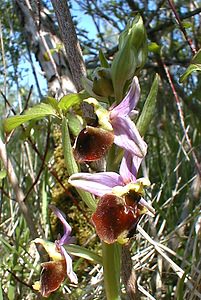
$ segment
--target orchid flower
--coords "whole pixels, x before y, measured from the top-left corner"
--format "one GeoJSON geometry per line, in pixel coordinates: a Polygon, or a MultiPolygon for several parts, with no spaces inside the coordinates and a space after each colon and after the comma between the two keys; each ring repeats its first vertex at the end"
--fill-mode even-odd
{"type": "Polygon", "coordinates": [[[95,212],[92,217],[92,222],[94,223],[98,236],[99,234],[100,239],[108,243],[113,243],[117,241],[120,243],[125,243],[133,230],[134,230],[141,215],[148,211],[154,214],[154,209],[143,199],[144,191],[144,187],[150,185],[149,179],[145,178],[137,179],[137,172],[142,160],[140,157],[131,155],[127,150],[125,153],[121,163],[119,174],[115,172],[102,172],[94,174],[82,173],[73,174],[69,179],[69,183],[77,188],[80,188],[93,194],[101,198],[100,199],[95,212]]]}
{"type": "Polygon", "coordinates": [[[71,235],[72,230],[70,226],[67,222],[63,213],[53,205],[50,205],[50,207],[53,212],[59,219],[63,223],[64,232],[63,236],[59,239],[55,241],[55,243],[44,240],[40,238],[36,238],[33,242],[37,244],[41,244],[44,248],[48,254],[51,260],[47,262],[42,263],[41,265],[43,269],[41,275],[40,282],[37,282],[33,285],[34,289],[39,290],[43,297],[48,297],[51,293],[59,288],[64,279],[68,276],[71,282],[77,284],[78,280],[76,275],[73,271],[72,264],[72,260],[71,258],[63,246],[71,243],[75,240],[71,235]]]}
{"type": "MultiPolygon", "coordinates": [[[[116,106],[110,107],[109,111],[102,107],[97,100],[93,98],[89,98],[83,101],[83,103],[87,103],[93,106],[98,122],[98,127],[88,126],[80,132],[76,140],[74,153],[75,157],[79,162],[96,160],[101,158],[111,146],[113,142],[120,147],[134,155],[143,158],[146,154],[147,146],[141,137],[135,125],[129,117],[132,115],[140,97],[140,88],[138,78],[134,77],[129,91],[123,100],[116,106]]],[[[93,117],[93,123],[94,121],[94,115],[93,117]]]]}

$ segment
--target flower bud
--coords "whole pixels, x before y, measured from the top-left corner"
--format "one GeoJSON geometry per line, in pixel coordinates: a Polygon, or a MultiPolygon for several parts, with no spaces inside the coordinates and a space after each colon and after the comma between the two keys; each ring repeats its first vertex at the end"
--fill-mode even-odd
{"type": "Polygon", "coordinates": [[[137,57],[137,53],[135,49],[131,49],[129,43],[125,43],[124,47],[119,51],[116,54],[113,61],[111,69],[112,75],[112,80],[114,89],[115,99],[118,101],[122,99],[123,97],[123,93],[125,84],[127,80],[131,79],[136,69],[137,57]]]}
{"type": "Polygon", "coordinates": [[[146,41],[140,49],[139,48],[137,60],[137,64],[136,68],[139,70],[140,69],[142,69],[145,64],[147,58],[148,50],[147,43],[146,41]]]}
{"type": "Polygon", "coordinates": [[[92,91],[99,96],[107,97],[112,96],[114,92],[113,87],[111,76],[111,72],[109,68],[97,68],[95,72],[95,74],[93,82],[93,86],[92,91]]]}
{"type": "Polygon", "coordinates": [[[146,32],[144,27],[142,18],[138,14],[134,20],[129,22],[125,30],[121,34],[119,38],[119,49],[113,61],[111,68],[111,73],[114,90],[115,97],[117,101],[122,99],[125,86],[126,82],[132,78],[136,73],[140,69],[144,66],[146,60],[147,54],[147,39],[146,32]]]}
{"type": "Polygon", "coordinates": [[[129,37],[129,41],[131,45],[131,47],[133,47],[137,50],[144,46],[143,45],[147,38],[145,28],[143,24],[143,21],[140,15],[137,15],[135,19],[130,23],[128,34],[130,38],[129,37]]]}
{"type": "Polygon", "coordinates": [[[133,47],[137,50],[141,47],[146,40],[147,39],[146,32],[145,28],[143,24],[143,21],[140,15],[137,15],[134,20],[130,20],[127,25],[126,29],[120,34],[119,41],[119,51],[125,44],[125,43],[129,42],[131,47],[133,47]],[[128,40],[127,42],[127,38],[128,36],[128,40]]]}

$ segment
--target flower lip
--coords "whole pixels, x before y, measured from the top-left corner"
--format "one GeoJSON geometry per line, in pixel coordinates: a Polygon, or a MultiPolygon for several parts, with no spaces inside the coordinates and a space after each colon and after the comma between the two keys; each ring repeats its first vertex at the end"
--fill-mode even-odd
{"type": "Polygon", "coordinates": [[[48,297],[50,294],[58,289],[65,278],[66,276],[66,265],[65,260],[61,260],[63,261],[56,261],[58,262],[53,261],[45,262],[41,264],[42,268],[43,268],[41,274],[40,287],[41,293],[43,297],[48,297]]]}
{"type": "Polygon", "coordinates": [[[92,161],[97,160],[103,157],[106,153],[113,143],[114,139],[114,135],[113,132],[107,131],[104,129],[88,126],[80,132],[76,140],[74,150],[74,155],[76,160],[81,163],[87,161],[92,161]]]}
{"type": "Polygon", "coordinates": [[[115,196],[114,194],[105,194],[100,200],[98,204],[96,212],[92,216],[92,221],[96,229],[98,235],[100,239],[109,244],[113,243],[116,241],[123,244],[127,242],[127,236],[130,230],[134,224],[138,222],[141,215],[140,211],[138,207],[137,203],[132,203],[132,206],[126,204],[123,198],[115,196]]]}

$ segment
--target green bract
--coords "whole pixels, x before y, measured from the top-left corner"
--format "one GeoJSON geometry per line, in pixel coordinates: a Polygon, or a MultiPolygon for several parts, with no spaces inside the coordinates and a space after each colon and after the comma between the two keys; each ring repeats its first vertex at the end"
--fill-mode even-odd
{"type": "Polygon", "coordinates": [[[144,27],[142,18],[138,14],[134,20],[128,23],[127,27],[120,36],[119,41],[119,49],[114,58],[111,68],[111,73],[114,90],[115,98],[118,102],[123,98],[123,94],[126,82],[132,78],[144,65],[147,57],[147,39],[146,32],[144,27]]]}

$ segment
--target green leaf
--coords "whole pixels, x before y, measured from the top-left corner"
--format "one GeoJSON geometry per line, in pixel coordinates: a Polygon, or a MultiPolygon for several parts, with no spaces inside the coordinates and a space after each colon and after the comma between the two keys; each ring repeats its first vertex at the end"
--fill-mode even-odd
{"type": "Polygon", "coordinates": [[[190,64],[186,71],[184,73],[180,78],[179,82],[182,82],[186,80],[189,75],[193,72],[197,71],[201,72],[201,64],[190,64]]]}
{"type": "Polygon", "coordinates": [[[137,122],[137,127],[141,135],[144,136],[152,119],[153,118],[156,104],[158,89],[159,80],[159,76],[160,75],[156,74],[148,96],[144,105],[143,109],[137,122]]]}
{"type": "Polygon", "coordinates": [[[45,97],[43,101],[48,104],[52,106],[55,110],[59,112],[59,105],[57,104],[59,104],[57,100],[55,98],[51,97],[47,96],[49,97],[45,97]]]}
{"type": "Polygon", "coordinates": [[[63,110],[66,111],[73,106],[82,102],[82,100],[83,100],[89,97],[88,93],[87,93],[83,91],[79,93],[77,93],[66,95],[65,96],[61,98],[60,102],[58,103],[58,107],[63,110]]]}
{"type": "Polygon", "coordinates": [[[11,131],[17,127],[28,121],[35,119],[39,119],[45,117],[49,115],[53,115],[56,116],[56,112],[54,108],[50,105],[48,104],[42,103],[40,104],[28,109],[23,115],[13,116],[8,118],[4,120],[4,128],[6,132],[10,132],[11,131]]]}
{"type": "Polygon", "coordinates": [[[4,179],[5,178],[7,174],[6,170],[1,170],[0,173],[0,180],[4,179]]]}
{"type": "Polygon", "coordinates": [[[187,273],[187,270],[180,279],[177,286],[176,295],[177,298],[175,299],[179,300],[183,300],[184,298],[184,284],[187,273]]]}
{"type": "Polygon", "coordinates": [[[3,293],[1,283],[0,281],[0,300],[3,300],[3,293]]]}
{"type": "Polygon", "coordinates": [[[157,43],[153,42],[149,44],[148,47],[148,51],[155,53],[159,53],[161,48],[157,43]]]}
{"type": "Polygon", "coordinates": [[[201,49],[199,49],[199,50],[195,55],[193,58],[191,63],[196,64],[201,64],[201,49]]]}
{"type": "Polygon", "coordinates": [[[68,124],[69,126],[70,131],[74,136],[78,136],[78,135],[82,129],[83,129],[79,118],[75,115],[71,113],[67,113],[68,124]]]}
{"type": "Polygon", "coordinates": [[[66,118],[64,117],[62,121],[62,144],[63,148],[64,160],[67,170],[69,176],[79,171],[77,164],[73,155],[73,149],[72,151],[71,141],[68,128],[68,122],[66,118]]]}
{"type": "Polygon", "coordinates": [[[201,49],[199,49],[199,50],[194,56],[191,62],[191,63],[184,73],[180,78],[179,82],[182,82],[186,80],[189,75],[193,72],[197,71],[201,72],[201,49]]]}
{"type": "Polygon", "coordinates": [[[105,97],[99,96],[93,92],[93,81],[92,81],[85,77],[82,77],[81,82],[82,80],[82,84],[85,90],[88,94],[89,95],[88,97],[92,96],[94,98],[101,101],[105,102],[106,101],[107,103],[107,98],[105,97]]]}
{"type": "Polygon", "coordinates": [[[42,197],[41,206],[42,216],[43,224],[47,226],[46,224],[48,224],[47,219],[48,221],[48,194],[46,190],[46,186],[48,185],[48,177],[47,170],[46,170],[42,180],[42,184],[41,199],[42,197]]]}
{"type": "Polygon", "coordinates": [[[102,257],[98,255],[92,251],[89,250],[83,247],[76,245],[67,245],[63,247],[72,255],[80,257],[102,265],[102,257]]]}
{"type": "Polygon", "coordinates": [[[100,48],[99,53],[99,59],[102,67],[107,68],[111,67],[110,66],[106,58],[105,57],[105,56],[102,50],[100,48]]]}
{"type": "Polygon", "coordinates": [[[182,22],[183,27],[186,29],[192,28],[192,22],[182,22]]]}
{"type": "Polygon", "coordinates": [[[10,245],[9,242],[8,243],[6,239],[5,239],[1,236],[0,235],[0,240],[2,244],[9,253],[18,253],[15,247],[10,245]]]}
{"type": "Polygon", "coordinates": [[[17,298],[15,298],[16,294],[16,286],[13,285],[13,283],[11,283],[8,288],[8,293],[7,291],[8,298],[9,300],[13,300],[17,298]]]}

